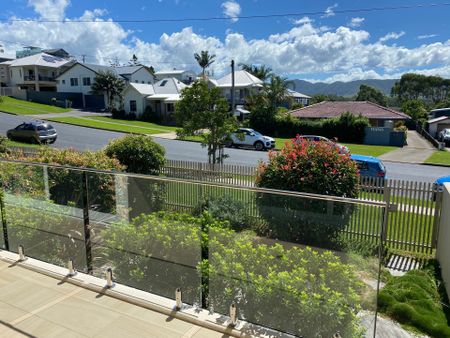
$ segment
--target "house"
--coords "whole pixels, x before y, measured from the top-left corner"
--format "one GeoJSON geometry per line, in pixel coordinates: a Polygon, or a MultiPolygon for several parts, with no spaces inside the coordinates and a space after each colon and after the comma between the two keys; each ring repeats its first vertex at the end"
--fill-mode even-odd
{"type": "Polygon", "coordinates": [[[440,117],[445,116],[450,117],[450,108],[441,108],[439,109],[435,109],[430,111],[430,118],[434,119],[440,117]]]}
{"type": "Polygon", "coordinates": [[[292,98],[293,102],[298,103],[296,104],[301,104],[304,106],[308,106],[310,101],[311,97],[291,89],[288,89],[288,95],[292,98]]]}
{"type": "Polygon", "coordinates": [[[16,51],[16,57],[17,59],[42,53],[44,53],[58,57],[69,59],[70,58],[70,54],[66,51],[65,50],[60,48],[52,49],[43,49],[39,47],[31,46],[26,46],[20,51],[16,51]]]}
{"type": "MultiPolygon", "coordinates": [[[[263,87],[263,81],[248,72],[244,70],[239,70],[234,72],[234,76],[235,80],[234,82],[235,88],[235,104],[240,105],[245,104],[245,98],[260,91],[263,87]]],[[[232,78],[231,73],[216,80],[212,79],[209,80],[210,84],[217,87],[221,89],[222,93],[227,99],[227,100],[231,101],[232,78]]]]}
{"type": "Polygon", "coordinates": [[[301,119],[320,119],[337,117],[341,115],[342,113],[347,112],[357,115],[361,114],[369,119],[370,123],[373,127],[381,127],[385,126],[386,122],[389,121],[395,122],[408,120],[412,119],[408,115],[390,108],[384,107],[368,101],[325,101],[292,111],[289,113],[294,117],[301,119]]]}
{"type": "Polygon", "coordinates": [[[153,84],[155,81],[155,75],[150,71],[148,67],[140,65],[135,66],[129,66],[115,67],[111,69],[113,71],[124,80],[127,84],[130,83],[153,84]]]}
{"type": "Polygon", "coordinates": [[[174,78],[186,84],[190,84],[191,83],[197,79],[197,75],[194,71],[188,70],[182,70],[172,69],[174,70],[160,71],[156,72],[155,75],[156,79],[159,81],[165,78],[174,78]]]}
{"type": "Polygon", "coordinates": [[[446,116],[445,115],[431,119],[427,121],[428,129],[429,134],[437,139],[438,133],[444,129],[450,129],[450,116],[446,116]]]}
{"type": "Polygon", "coordinates": [[[38,91],[56,91],[57,84],[56,77],[72,65],[73,61],[63,58],[44,53],[39,53],[33,55],[11,61],[2,62],[1,65],[7,65],[9,70],[9,82],[7,85],[11,87],[19,87],[23,89],[38,91]]]}
{"type": "Polygon", "coordinates": [[[12,62],[15,59],[4,57],[0,57],[0,87],[6,87],[10,82],[10,77],[9,66],[12,62]]]}
{"type": "Polygon", "coordinates": [[[130,82],[123,94],[124,108],[127,113],[134,113],[138,116],[142,115],[145,111],[147,109],[169,120],[175,109],[174,104],[180,100],[180,95],[182,90],[188,86],[176,78],[165,78],[153,84],[141,84],[130,82]]]}

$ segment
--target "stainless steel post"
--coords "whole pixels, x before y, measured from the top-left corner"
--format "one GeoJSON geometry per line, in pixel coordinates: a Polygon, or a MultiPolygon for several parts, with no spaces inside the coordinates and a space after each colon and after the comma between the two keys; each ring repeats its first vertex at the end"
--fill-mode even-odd
{"type": "Polygon", "coordinates": [[[106,271],[106,280],[107,282],[106,287],[109,288],[113,287],[113,275],[111,267],[110,269],[109,267],[106,271]]]}
{"type": "Polygon", "coordinates": [[[176,305],[176,309],[179,310],[182,308],[182,293],[180,288],[177,288],[175,294],[176,305]]]}

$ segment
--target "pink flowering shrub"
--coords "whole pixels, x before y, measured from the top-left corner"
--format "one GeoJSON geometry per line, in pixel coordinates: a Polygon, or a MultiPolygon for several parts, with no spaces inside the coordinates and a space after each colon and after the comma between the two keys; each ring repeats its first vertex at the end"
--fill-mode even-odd
{"type": "MultiPolygon", "coordinates": [[[[256,183],[259,187],[352,198],[358,197],[358,170],[355,162],[350,159],[349,155],[339,154],[337,149],[332,145],[322,142],[311,142],[298,137],[285,143],[285,147],[279,152],[270,152],[268,163],[261,163],[258,172],[256,183]]],[[[260,193],[257,201],[261,214],[267,223],[265,234],[278,239],[292,241],[310,245],[329,246],[335,239],[338,233],[348,222],[354,207],[346,202],[329,202],[308,197],[289,196],[260,193]]]]}

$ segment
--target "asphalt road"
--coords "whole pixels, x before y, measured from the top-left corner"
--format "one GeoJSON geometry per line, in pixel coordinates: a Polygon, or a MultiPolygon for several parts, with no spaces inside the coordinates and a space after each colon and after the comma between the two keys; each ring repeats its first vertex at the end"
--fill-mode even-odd
{"type": "MultiPolygon", "coordinates": [[[[52,123],[58,131],[58,139],[53,146],[59,148],[67,148],[71,147],[80,150],[98,150],[104,147],[112,139],[120,137],[124,135],[123,133],[113,132],[56,123],[52,123]]],[[[384,162],[387,169],[388,178],[416,181],[432,182],[437,178],[446,175],[450,175],[450,168],[446,167],[390,162],[384,162]]],[[[201,147],[198,143],[155,138],[155,141],[162,145],[166,150],[166,156],[168,159],[192,161],[207,162],[207,154],[206,149],[201,147]]],[[[253,150],[231,149],[227,149],[226,152],[229,156],[225,161],[227,163],[241,165],[255,165],[261,160],[267,160],[267,152],[258,152],[253,150]]],[[[27,116],[17,116],[8,114],[0,113],[0,134],[5,136],[7,130],[15,127],[24,121],[32,120],[34,118],[27,116]]]]}

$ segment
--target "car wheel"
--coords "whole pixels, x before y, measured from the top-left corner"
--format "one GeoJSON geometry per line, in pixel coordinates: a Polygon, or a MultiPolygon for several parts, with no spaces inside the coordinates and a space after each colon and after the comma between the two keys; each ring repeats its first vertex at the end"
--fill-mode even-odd
{"type": "Polygon", "coordinates": [[[254,145],[255,149],[255,150],[260,151],[264,150],[264,144],[262,142],[258,141],[257,142],[256,141],[254,145]]]}
{"type": "Polygon", "coordinates": [[[232,141],[228,141],[225,143],[225,147],[230,148],[234,147],[233,146],[233,142],[232,141]]]}

